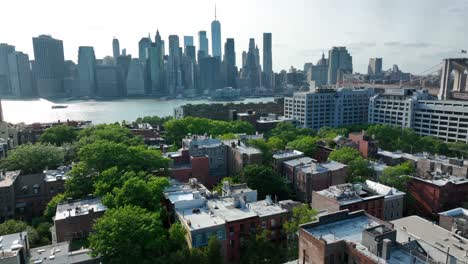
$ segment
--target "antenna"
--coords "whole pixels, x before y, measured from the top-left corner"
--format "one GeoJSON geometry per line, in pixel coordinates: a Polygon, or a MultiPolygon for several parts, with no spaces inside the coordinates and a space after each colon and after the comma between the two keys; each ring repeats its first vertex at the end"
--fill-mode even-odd
{"type": "Polygon", "coordinates": [[[217,15],[216,2],[215,5],[215,22],[217,19],[217,15]]]}

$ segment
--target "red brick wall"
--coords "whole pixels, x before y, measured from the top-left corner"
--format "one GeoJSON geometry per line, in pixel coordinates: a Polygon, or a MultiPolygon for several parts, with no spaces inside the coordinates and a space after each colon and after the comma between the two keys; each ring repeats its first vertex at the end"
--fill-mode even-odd
{"type": "Polygon", "coordinates": [[[92,230],[92,228],[96,220],[104,214],[104,211],[89,213],[84,215],[66,218],[62,220],[56,221],[54,223],[56,230],[57,241],[58,243],[66,241],[69,241],[74,238],[74,234],[77,233],[79,234],[77,238],[86,237],[92,230]]]}
{"type": "Polygon", "coordinates": [[[233,222],[226,222],[226,250],[225,254],[226,260],[230,262],[232,261],[236,261],[240,260],[241,256],[241,246],[245,244],[248,240],[251,233],[251,225],[254,224],[255,226],[255,232],[259,225],[260,221],[258,216],[233,222]],[[241,230],[241,225],[243,225],[243,233],[241,230]],[[232,227],[233,233],[230,233],[232,227]]]}

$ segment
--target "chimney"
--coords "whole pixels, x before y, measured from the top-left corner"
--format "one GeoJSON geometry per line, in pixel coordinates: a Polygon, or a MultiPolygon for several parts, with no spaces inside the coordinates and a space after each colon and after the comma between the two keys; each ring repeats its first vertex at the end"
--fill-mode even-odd
{"type": "Polygon", "coordinates": [[[381,254],[382,258],[386,260],[390,259],[391,252],[392,242],[391,240],[386,238],[386,239],[383,240],[382,246],[382,250],[381,254]]]}

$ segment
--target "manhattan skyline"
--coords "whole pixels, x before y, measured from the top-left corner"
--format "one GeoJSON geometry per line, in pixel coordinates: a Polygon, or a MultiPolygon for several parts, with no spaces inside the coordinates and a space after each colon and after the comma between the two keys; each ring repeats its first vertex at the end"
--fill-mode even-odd
{"type": "MultiPolygon", "coordinates": [[[[355,72],[367,73],[368,58],[373,57],[384,57],[383,69],[388,69],[394,64],[398,64],[402,70],[418,73],[440,62],[443,58],[459,56],[459,50],[468,48],[468,41],[462,33],[468,22],[464,17],[468,9],[468,1],[413,1],[409,3],[399,0],[389,3],[366,0],[356,1],[317,1],[295,0],[293,4],[283,1],[214,1],[210,0],[192,1],[140,1],[136,4],[127,4],[123,1],[80,1],[78,5],[72,5],[53,0],[46,0],[39,3],[32,1],[7,1],[2,5],[7,10],[22,10],[22,12],[6,12],[0,19],[1,25],[13,25],[0,28],[0,42],[15,45],[17,50],[25,52],[33,59],[32,37],[41,34],[49,34],[64,41],[65,59],[77,61],[79,46],[94,46],[97,58],[112,54],[112,40],[115,35],[119,40],[121,49],[126,48],[128,54],[138,58],[138,41],[150,33],[152,37],[158,28],[166,43],[169,35],[194,36],[197,48],[198,31],[205,30],[209,39],[209,48],[211,52],[211,23],[214,19],[214,6],[217,5],[217,18],[222,24],[222,46],[228,38],[234,38],[237,51],[247,50],[249,38],[255,38],[260,49],[262,49],[262,32],[270,32],[274,35],[273,42],[273,70],[277,72],[292,66],[301,69],[305,62],[315,62],[320,59],[322,51],[326,52],[332,46],[346,46],[353,55],[355,72]]],[[[240,61],[241,52],[237,52],[237,61],[240,61]]]]}

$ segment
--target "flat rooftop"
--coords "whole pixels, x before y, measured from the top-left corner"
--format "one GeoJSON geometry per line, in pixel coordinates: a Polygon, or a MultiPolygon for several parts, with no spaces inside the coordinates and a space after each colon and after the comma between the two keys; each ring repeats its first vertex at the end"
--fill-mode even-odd
{"type": "Polygon", "coordinates": [[[396,189],[396,188],[391,187],[384,185],[380,183],[369,180],[366,180],[365,184],[365,188],[368,189],[369,189],[376,193],[381,195],[385,195],[385,197],[398,196],[406,195],[405,194],[405,193],[396,189]]]}
{"type": "Polygon", "coordinates": [[[6,171],[4,175],[0,178],[0,188],[3,187],[7,187],[12,186],[12,185],[15,181],[19,175],[21,171],[19,170],[15,171],[6,171]]]}
{"type": "Polygon", "coordinates": [[[376,198],[380,197],[384,197],[384,195],[374,193],[368,191],[363,188],[366,187],[360,184],[361,188],[356,188],[356,186],[347,182],[346,184],[335,185],[323,190],[315,192],[323,196],[335,199],[338,202],[342,205],[345,205],[376,198]]]}
{"type": "Polygon", "coordinates": [[[183,223],[185,225],[191,230],[197,230],[211,227],[220,226],[225,224],[225,220],[218,216],[212,213],[206,205],[202,207],[182,209],[177,209],[176,212],[178,217],[183,223]]]}
{"type": "Polygon", "coordinates": [[[314,161],[314,159],[307,157],[300,157],[302,158],[298,158],[290,160],[284,162],[284,164],[288,166],[295,167],[300,165],[304,165],[309,164],[314,161]]]}
{"type": "Polygon", "coordinates": [[[342,169],[346,167],[347,167],[347,165],[334,161],[326,161],[328,162],[318,163],[307,165],[302,168],[302,171],[306,173],[319,173],[329,171],[334,171],[342,169]]]}
{"type": "Polygon", "coordinates": [[[69,252],[70,242],[63,242],[57,244],[51,245],[30,249],[30,253],[31,255],[30,259],[31,263],[51,264],[80,263],[94,259],[90,254],[92,250],[88,249],[83,249],[75,251],[69,252]],[[43,262],[39,262],[40,259],[43,262]]]}
{"type": "Polygon", "coordinates": [[[287,210],[282,208],[279,204],[275,204],[268,200],[263,200],[259,201],[250,203],[247,204],[248,208],[255,212],[259,217],[274,215],[287,212],[287,210]]]}
{"type": "Polygon", "coordinates": [[[56,214],[54,220],[62,220],[68,217],[73,217],[90,214],[89,213],[91,209],[95,212],[106,211],[107,207],[103,205],[100,198],[95,198],[91,199],[87,199],[83,200],[75,201],[68,203],[59,204],[57,207],[56,214]]]}
{"type": "Polygon", "coordinates": [[[275,153],[273,156],[274,159],[280,159],[296,157],[298,158],[304,156],[304,153],[296,150],[292,150],[294,151],[283,151],[275,153]]]}
{"type": "Polygon", "coordinates": [[[455,184],[464,184],[468,183],[468,178],[458,176],[448,175],[434,175],[432,176],[433,178],[432,179],[413,176],[412,178],[423,181],[429,183],[439,186],[443,186],[449,183],[449,182],[455,184]]]}
{"type": "Polygon", "coordinates": [[[409,239],[417,241],[426,252],[429,252],[430,257],[437,261],[444,263],[446,262],[448,247],[450,247],[449,254],[463,262],[467,261],[466,253],[468,249],[468,239],[459,236],[441,227],[418,216],[410,216],[408,217],[402,218],[390,222],[394,224],[397,234],[397,241],[401,243],[408,242],[409,239]]]}
{"type": "Polygon", "coordinates": [[[321,238],[328,242],[326,243],[331,243],[343,240],[349,242],[360,243],[362,239],[362,234],[363,230],[380,225],[380,223],[369,217],[365,215],[344,220],[335,222],[306,229],[306,231],[316,238],[321,238]]]}
{"type": "Polygon", "coordinates": [[[252,155],[253,154],[261,154],[262,152],[258,149],[252,146],[248,146],[243,143],[242,141],[240,145],[237,144],[239,143],[237,139],[232,139],[234,140],[224,140],[223,143],[228,146],[232,146],[232,143],[236,144],[235,148],[242,154],[252,155]]]}
{"type": "Polygon", "coordinates": [[[456,218],[461,217],[468,217],[468,210],[464,208],[458,207],[460,208],[457,208],[443,212],[439,213],[439,215],[449,216],[452,217],[456,218]]]}
{"type": "Polygon", "coordinates": [[[228,222],[244,219],[257,216],[257,214],[255,213],[246,206],[243,208],[236,208],[234,204],[234,199],[229,197],[225,197],[227,198],[223,198],[208,200],[207,204],[212,212],[223,219],[228,222]]]}
{"type": "Polygon", "coordinates": [[[24,239],[27,235],[29,233],[25,232],[18,232],[20,233],[16,233],[0,236],[1,241],[0,242],[1,248],[4,255],[0,255],[0,260],[4,258],[9,258],[17,255],[17,250],[23,247],[25,242],[24,239]]]}
{"type": "Polygon", "coordinates": [[[59,180],[64,180],[68,179],[68,177],[67,173],[70,171],[71,167],[72,166],[61,166],[54,170],[44,170],[44,174],[45,176],[44,180],[47,182],[51,182],[59,180]]]}

